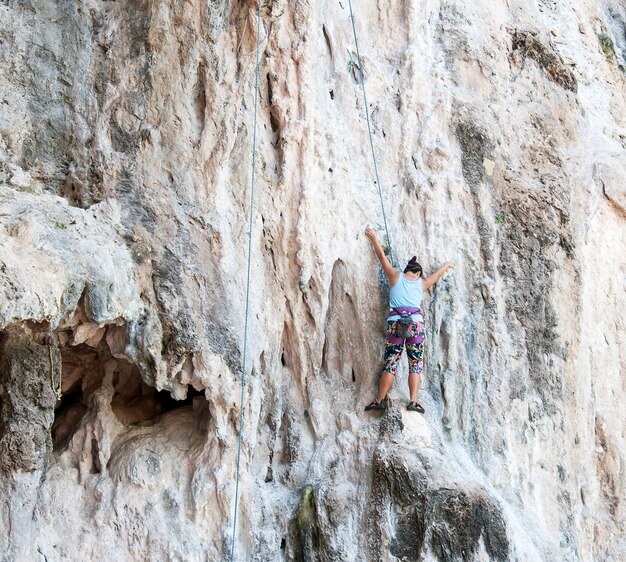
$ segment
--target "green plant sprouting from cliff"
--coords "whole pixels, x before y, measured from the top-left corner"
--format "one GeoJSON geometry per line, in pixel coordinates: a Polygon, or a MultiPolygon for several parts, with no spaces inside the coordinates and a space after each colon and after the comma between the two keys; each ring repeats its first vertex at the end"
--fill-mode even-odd
{"type": "Polygon", "coordinates": [[[611,37],[607,34],[603,32],[597,33],[597,36],[602,50],[609,61],[613,61],[615,58],[615,48],[614,43],[611,37]]]}

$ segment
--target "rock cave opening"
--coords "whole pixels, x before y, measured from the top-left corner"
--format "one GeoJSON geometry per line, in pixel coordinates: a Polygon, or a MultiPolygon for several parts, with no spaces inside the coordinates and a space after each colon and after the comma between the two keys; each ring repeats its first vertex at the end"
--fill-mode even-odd
{"type": "Polygon", "coordinates": [[[86,414],[100,405],[104,397],[118,421],[126,427],[149,426],[155,424],[163,415],[173,410],[185,408],[191,409],[195,397],[204,396],[204,391],[199,391],[188,385],[186,399],[176,401],[167,390],[160,391],[146,383],[142,378],[139,368],[124,352],[127,342],[127,326],[123,323],[102,326],[86,323],[61,326],[55,333],[59,343],[63,393],[55,408],[52,429],[53,450],[57,453],[63,452],[86,414]],[[98,392],[104,385],[108,386],[106,392],[98,392]]]}

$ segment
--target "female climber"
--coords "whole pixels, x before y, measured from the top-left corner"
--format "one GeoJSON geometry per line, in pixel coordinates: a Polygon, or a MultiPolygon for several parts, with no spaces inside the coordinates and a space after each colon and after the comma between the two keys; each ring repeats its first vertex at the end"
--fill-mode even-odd
{"type": "Polygon", "coordinates": [[[384,354],[384,366],[376,399],[367,406],[364,410],[385,410],[386,406],[384,401],[393,382],[403,349],[406,345],[409,367],[408,379],[410,399],[406,409],[424,414],[424,408],[417,401],[423,364],[424,319],[420,308],[424,291],[429,289],[444,275],[447,270],[455,266],[451,263],[446,263],[432,275],[426,278],[422,278],[422,267],[413,256],[402,273],[393,267],[385,255],[374,230],[368,227],[365,232],[372,244],[390,284],[390,308],[387,320],[387,341],[384,354]]]}

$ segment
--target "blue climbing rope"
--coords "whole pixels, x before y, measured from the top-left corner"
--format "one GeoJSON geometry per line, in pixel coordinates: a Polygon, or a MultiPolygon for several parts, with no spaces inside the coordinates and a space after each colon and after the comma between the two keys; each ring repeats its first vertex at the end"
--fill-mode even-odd
{"type": "Polygon", "coordinates": [[[242,438],[243,432],[243,419],[247,348],[247,342],[249,311],[250,279],[251,275],[251,260],[252,240],[253,218],[255,175],[257,133],[257,117],[259,70],[259,61],[261,30],[261,0],[257,1],[257,33],[254,100],[253,123],[252,162],[248,242],[247,273],[245,305],[245,315],[243,345],[242,374],[241,379],[241,397],[239,417],[239,431],[237,449],[236,479],[231,554],[230,561],[234,562],[235,558],[236,530],[237,526],[238,498],[242,438]]]}
{"type": "Polygon", "coordinates": [[[357,55],[357,62],[360,74],[360,83],[362,90],[369,138],[372,158],[379,195],[387,241],[389,248],[392,265],[394,263],[392,242],[389,232],[383,199],[382,190],[378,170],[373,141],[371,125],[364,81],[364,75],[361,61],[355,22],[351,0],[349,0],[349,4],[350,16],[357,55]]]}

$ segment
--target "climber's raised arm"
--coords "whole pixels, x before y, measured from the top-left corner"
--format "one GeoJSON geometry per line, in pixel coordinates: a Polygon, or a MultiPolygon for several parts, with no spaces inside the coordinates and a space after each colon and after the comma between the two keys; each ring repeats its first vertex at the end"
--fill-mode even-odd
{"type": "Polygon", "coordinates": [[[454,264],[450,262],[447,262],[434,273],[428,277],[423,279],[423,289],[427,290],[435,284],[445,273],[449,269],[453,268],[454,264]]]}
{"type": "Polygon", "coordinates": [[[397,280],[400,272],[393,267],[386,256],[377,238],[376,232],[368,226],[365,231],[366,236],[370,239],[374,247],[375,252],[388,279],[392,286],[397,280]]]}

